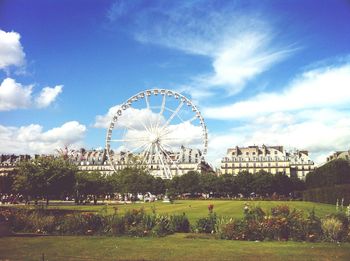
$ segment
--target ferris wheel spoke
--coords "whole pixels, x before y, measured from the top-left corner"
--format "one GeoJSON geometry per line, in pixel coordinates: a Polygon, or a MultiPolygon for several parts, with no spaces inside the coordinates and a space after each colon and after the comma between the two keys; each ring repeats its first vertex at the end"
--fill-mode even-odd
{"type": "Polygon", "coordinates": [[[166,156],[172,163],[177,169],[180,173],[180,170],[177,164],[174,163],[174,162],[164,148],[160,145],[159,146],[162,151],[166,156]]]}
{"type": "Polygon", "coordinates": [[[198,118],[196,114],[195,116],[188,120],[182,122],[185,123],[190,123],[197,119],[198,118]]]}
{"type": "Polygon", "coordinates": [[[141,165],[145,164],[147,159],[148,159],[147,157],[149,156],[150,150],[152,143],[149,143],[142,154],[143,158],[142,163],[141,165]]]}
{"type": "Polygon", "coordinates": [[[146,106],[149,111],[150,108],[149,97],[146,93],[145,96],[145,98],[146,106]]]}
{"type": "Polygon", "coordinates": [[[142,139],[112,139],[109,141],[114,142],[131,142],[144,141],[148,141],[148,139],[146,138],[142,139]]]}
{"type": "Polygon", "coordinates": [[[147,164],[148,165],[152,163],[152,158],[154,153],[152,153],[154,150],[154,145],[152,144],[151,143],[148,155],[148,159],[147,164]]]}
{"type": "Polygon", "coordinates": [[[162,130],[168,126],[173,119],[178,113],[184,104],[184,102],[181,102],[176,109],[168,119],[164,125],[163,124],[162,130]]]}
{"type": "Polygon", "coordinates": [[[129,153],[133,154],[133,153],[139,149],[140,149],[148,144],[148,141],[147,143],[143,143],[143,144],[131,150],[129,153]]]}
{"type": "Polygon", "coordinates": [[[160,111],[158,115],[157,120],[156,128],[160,127],[159,126],[159,122],[163,114],[165,109],[166,96],[164,93],[163,97],[160,111]]]}
{"type": "Polygon", "coordinates": [[[157,152],[157,154],[162,166],[163,166],[164,173],[165,173],[167,178],[170,178],[171,176],[171,170],[170,170],[168,165],[164,164],[164,162],[163,158],[160,153],[160,149],[159,146],[156,146],[157,152]]]}
{"type": "Polygon", "coordinates": [[[130,125],[130,124],[125,123],[124,126],[125,124],[125,129],[129,130],[140,131],[138,130],[130,125]]]}

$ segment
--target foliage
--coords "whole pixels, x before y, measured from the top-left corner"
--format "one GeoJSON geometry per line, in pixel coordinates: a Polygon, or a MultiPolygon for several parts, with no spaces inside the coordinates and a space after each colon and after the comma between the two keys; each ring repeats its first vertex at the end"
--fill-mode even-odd
{"type": "Polygon", "coordinates": [[[75,181],[75,173],[77,170],[76,166],[61,158],[40,157],[30,161],[23,161],[18,164],[14,178],[13,189],[22,194],[27,196],[38,197],[38,196],[46,198],[48,203],[50,197],[56,197],[58,198],[70,194],[72,194],[75,181]]]}
{"type": "Polygon", "coordinates": [[[308,216],[306,219],[305,226],[306,232],[305,237],[306,235],[306,240],[312,242],[320,240],[322,237],[323,231],[322,233],[321,220],[316,215],[314,209],[313,210],[309,212],[308,216]]]}
{"type": "Polygon", "coordinates": [[[157,214],[155,222],[155,226],[153,227],[152,232],[153,234],[159,237],[168,235],[173,233],[171,222],[171,220],[168,216],[158,215],[157,214]]]}
{"type": "Polygon", "coordinates": [[[154,178],[154,177],[147,173],[144,169],[138,168],[127,168],[118,172],[118,181],[121,193],[130,193],[134,195],[138,193],[143,193],[150,192],[152,189],[152,185],[154,178]]]}
{"type": "Polygon", "coordinates": [[[348,205],[349,203],[350,205],[350,184],[345,184],[341,185],[337,185],[326,187],[316,188],[310,189],[303,191],[303,200],[306,201],[319,202],[331,204],[335,204],[337,200],[337,199],[341,199],[344,198],[344,204],[348,205]]]}
{"type": "Polygon", "coordinates": [[[75,188],[77,192],[77,198],[84,199],[86,199],[87,195],[94,195],[94,202],[96,205],[96,197],[102,194],[107,191],[106,187],[107,181],[104,175],[97,171],[85,172],[81,172],[81,171],[76,173],[76,179],[75,188]]]}
{"type": "Polygon", "coordinates": [[[349,231],[349,220],[346,214],[342,212],[336,212],[338,213],[333,213],[326,216],[325,219],[329,218],[331,219],[333,218],[337,220],[341,223],[341,230],[339,233],[338,237],[339,237],[338,241],[343,241],[347,239],[349,231]]]}
{"type": "Polygon", "coordinates": [[[336,159],[338,160],[333,160],[327,163],[311,172],[307,174],[306,179],[306,186],[308,189],[320,187],[324,187],[336,185],[341,184],[346,184],[350,183],[350,166],[349,162],[343,159],[336,159]]]}
{"type": "Polygon", "coordinates": [[[324,233],[325,239],[330,241],[335,242],[339,241],[341,237],[342,227],[342,223],[336,218],[332,217],[328,217],[322,220],[322,228],[324,233]]]}
{"type": "Polygon", "coordinates": [[[9,194],[12,193],[11,187],[13,186],[14,178],[14,176],[15,172],[13,171],[6,175],[0,175],[0,193],[5,193],[9,194]]]}
{"type": "Polygon", "coordinates": [[[196,223],[196,230],[200,233],[215,233],[216,223],[217,218],[216,213],[210,213],[209,212],[208,217],[198,219],[196,223]]]}
{"type": "Polygon", "coordinates": [[[270,214],[265,214],[263,210],[258,207],[251,207],[247,205],[244,210],[245,215],[244,218],[240,220],[236,219],[223,223],[219,231],[220,238],[238,240],[281,240],[308,241],[312,242],[319,241],[323,239],[331,241],[344,241],[347,239],[348,227],[347,219],[342,214],[339,218],[335,215],[328,216],[321,222],[319,218],[315,216],[314,210],[310,212],[307,218],[304,219],[303,212],[295,209],[290,210],[288,206],[283,205],[272,208],[270,214]]]}
{"type": "Polygon", "coordinates": [[[171,226],[171,230],[175,232],[187,233],[190,232],[190,222],[184,212],[183,215],[174,215],[170,216],[171,226]]]}
{"type": "MultiPolygon", "coordinates": [[[[52,211],[48,209],[0,208],[0,221],[8,224],[14,232],[28,232],[64,235],[112,235],[116,236],[125,235],[136,237],[154,236],[161,237],[177,232],[190,232],[191,225],[186,215],[175,215],[157,214],[155,210],[150,215],[143,209],[130,209],[121,215],[116,213],[112,214],[104,213],[94,213],[74,212],[67,214],[63,212],[52,211]]],[[[212,233],[224,239],[241,240],[282,240],[307,241],[314,242],[323,240],[335,242],[348,240],[349,234],[349,221],[344,213],[337,213],[326,216],[322,221],[316,216],[314,210],[310,211],[308,216],[304,217],[303,212],[295,209],[291,209],[286,205],[273,206],[270,211],[266,212],[259,206],[245,204],[243,218],[237,219],[226,217],[218,217],[213,211],[209,211],[208,216],[197,221],[194,227],[195,231],[201,233],[212,233]]]]}

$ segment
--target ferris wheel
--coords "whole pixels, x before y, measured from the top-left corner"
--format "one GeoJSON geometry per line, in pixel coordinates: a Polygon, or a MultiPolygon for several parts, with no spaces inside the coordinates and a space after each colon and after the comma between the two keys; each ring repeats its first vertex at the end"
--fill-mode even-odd
{"type": "MultiPolygon", "coordinates": [[[[186,97],[174,91],[163,89],[150,89],[138,93],[119,106],[114,107],[113,117],[107,130],[106,143],[107,156],[110,164],[116,172],[119,168],[122,160],[120,154],[124,155],[138,164],[145,167],[162,178],[169,179],[180,172],[179,165],[184,161],[186,148],[193,149],[200,152],[195,156],[199,158],[199,162],[203,161],[207,151],[207,129],[203,118],[197,107],[186,97]]],[[[189,160],[191,163],[191,154],[189,160]]]]}

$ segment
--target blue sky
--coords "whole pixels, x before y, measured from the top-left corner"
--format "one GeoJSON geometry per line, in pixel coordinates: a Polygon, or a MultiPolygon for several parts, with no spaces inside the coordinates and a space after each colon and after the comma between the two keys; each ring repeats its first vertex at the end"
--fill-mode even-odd
{"type": "Polygon", "coordinates": [[[1,153],[49,153],[62,146],[94,148],[103,147],[106,131],[103,124],[99,124],[98,119],[108,120],[111,115],[107,112],[141,90],[157,87],[175,90],[189,97],[199,108],[207,124],[209,135],[208,160],[214,164],[226,153],[226,147],[250,145],[283,145],[288,148],[307,149],[315,162],[322,162],[328,154],[337,150],[348,150],[350,141],[350,86],[350,2],[345,0],[327,1],[112,1],[36,1],[2,0],[0,4],[0,129],[1,153]]]}

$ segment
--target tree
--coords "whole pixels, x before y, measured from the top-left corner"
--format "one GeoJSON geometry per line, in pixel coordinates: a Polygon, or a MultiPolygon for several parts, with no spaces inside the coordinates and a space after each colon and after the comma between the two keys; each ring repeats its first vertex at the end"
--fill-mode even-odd
{"type": "Polygon", "coordinates": [[[5,193],[9,194],[12,193],[12,188],[14,180],[14,177],[15,171],[12,171],[6,175],[0,175],[0,193],[5,193]]]}
{"type": "Polygon", "coordinates": [[[155,178],[153,178],[151,191],[150,191],[151,193],[156,195],[160,194],[164,194],[166,189],[166,187],[165,180],[159,177],[155,178]]]}
{"type": "Polygon", "coordinates": [[[250,195],[253,191],[253,187],[252,184],[254,179],[253,174],[252,174],[247,171],[243,171],[239,173],[238,174],[235,178],[235,181],[239,189],[238,189],[240,193],[241,193],[246,197],[250,195]]]}
{"type": "Polygon", "coordinates": [[[199,182],[200,182],[200,177],[198,172],[193,171],[189,171],[189,172],[179,177],[179,192],[184,193],[190,193],[192,197],[195,193],[197,193],[201,191],[201,190],[199,182]]]}
{"type": "Polygon", "coordinates": [[[288,196],[290,192],[293,192],[293,185],[289,177],[286,175],[282,173],[278,173],[274,175],[273,184],[273,191],[280,195],[284,195],[288,196]]]}
{"type": "Polygon", "coordinates": [[[43,197],[46,199],[46,203],[48,206],[50,198],[59,198],[65,195],[72,194],[75,182],[75,174],[77,170],[76,166],[61,158],[43,157],[38,158],[30,161],[20,162],[17,168],[13,186],[14,190],[26,196],[43,197]]]}
{"type": "Polygon", "coordinates": [[[119,177],[118,173],[115,172],[110,175],[106,175],[105,178],[105,184],[104,189],[105,187],[105,193],[111,194],[116,192],[119,191],[120,191],[119,177]]]}
{"type": "Polygon", "coordinates": [[[79,200],[86,199],[88,195],[92,195],[93,196],[94,204],[97,204],[97,197],[100,195],[105,193],[106,189],[106,179],[104,175],[103,175],[98,171],[93,171],[89,172],[77,172],[76,175],[76,183],[75,188],[77,193],[76,194],[76,202],[79,203],[79,200]]]}
{"type": "Polygon", "coordinates": [[[202,174],[198,177],[200,178],[199,184],[201,192],[208,194],[212,192],[217,192],[218,182],[218,177],[210,173],[204,173],[206,174],[202,174]]]}
{"type": "Polygon", "coordinates": [[[133,194],[136,199],[137,194],[140,193],[145,194],[143,193],[150,192],[152,189],[152,185],[154,177],[149,174],[144,170],[140,168],[125,168],[118,173],[118,182],[120,186],[120,192],[125,193],[129,193],[133,194]]]}
{"type": "Polygon", "coordinates": [[[322,166],[307,174],[306,179],[306,188],[313,188],[327,186],[332,186],[338,184],[345,184],[350,183],[350,166],[348,161],[342,159],[338,159],[329,162],[322,166]]]}
{"type": "Polygon", "coordinates": [[[224,175],[219,176],[217,183],[217,189],[216,193],[223,196],[228,196],[232,197],[234,195],[238,194],[238,187],[236,182],[235,181],[235,177],[232,175],[228,174],[224,174],[224,175]]]}
{"type": "Polygon", "coordinates": [[[274,177],[272,174],[262,170],[253,175],[253,177],[252,188],[254,192],[262,196],[266,195],[267,194],[272,195],[272,194],[274,191],[274,177]]]}

